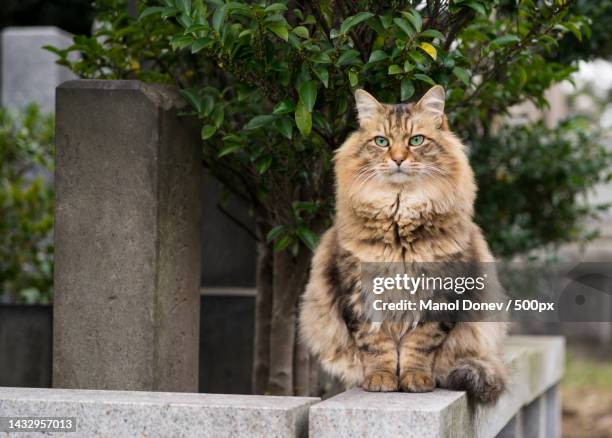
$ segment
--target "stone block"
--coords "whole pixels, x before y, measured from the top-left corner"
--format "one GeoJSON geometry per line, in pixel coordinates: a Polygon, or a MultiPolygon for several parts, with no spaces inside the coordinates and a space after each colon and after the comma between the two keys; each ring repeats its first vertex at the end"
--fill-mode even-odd
{"type": "Polygon", "coordinates": [[[69,81],[57,89],[56,138],[57,146],[56,169],[53,386],[63,388],[175,391],[197,392],[198,388],[198,347],[199,327],[201,146],[197,121],[178,115],[184,102],[172,89],[135,81],[69,81]]]}
{"type": "MultiPolygon", "coordinates": [[[[470,407],[465,393],[438,389],[431,393],[420,394],[400,393],[369,393],[359,389],[353,389],[324,401],[310,408],[310,436],[336,438],[347,437],[412,436],[439,438],[468,436],[475,437],[492,438],[503,432],[501,436],[521,436],[527,420],[523,419],[516,424],[516,416],[523,407],[541,398],[545,392],[559,381],[563,373],[564,343],[563,338],[553,337],[534,337],[521,336],[509,338],[504,351],[505,358],[511,371],[511,375],[508,389],[494,405],[470,407]]],[[[538,410],[537,423],[539,432],[542,424],[542,409],[538,410]]]]}
{"type": "Polygon", "coordinates": [[[55,108],[55,90],[57,86],[66,81],[76,77],[68,68],[56,64],[57,55],[41,48],[46,45],[65,48],[72,44],[72,35],[55,27],[44,27],[6,27],[1,34],[0,61],[1,67],[0,79],[1,87],[0,93],[2,106],[12,108],[22,108],[35,101],[44,112],[53,112],[55,108]]]}
{"type": "MultiPolygon", "coordinates": [[[[281,438],[306,437],[308,429],[308,409],[318,398],[200,394],[143,392],[10,388],[9,388],[3,388],[0,392],[1,416],[72,417],[76,418],[76,433],[52,433],[54,437],[72,438],[76,436],[92,438],[101,437],[128,438],[139,437],[261,438],[281,438]]],[[[19,437],[41,436],[37,433],[29,434],[20,433],[19,437]]]]}

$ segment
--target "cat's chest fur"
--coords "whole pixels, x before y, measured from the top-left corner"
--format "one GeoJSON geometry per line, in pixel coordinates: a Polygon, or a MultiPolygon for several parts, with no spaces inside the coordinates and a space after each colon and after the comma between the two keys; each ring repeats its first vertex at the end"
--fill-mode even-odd
{"type": "Polygon", "coordinates": [[[351,204],[349,217],[342,233],[342,245],[361,260],[368,262],[423,262],[457,260],[462,258],[469,244],[469,230],[472,220],[462,211],[457,211],[442,203],[433,203],[425,197],[417,194],[400,192],[376,197],[372,197],[351,204]]]}

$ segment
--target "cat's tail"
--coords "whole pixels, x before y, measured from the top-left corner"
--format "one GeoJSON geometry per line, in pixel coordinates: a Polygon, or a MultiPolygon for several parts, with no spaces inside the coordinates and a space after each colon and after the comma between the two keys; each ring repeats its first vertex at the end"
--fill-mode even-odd
{"type": "Polygon", "coordinates": [[[434,373],[438,386],[453,390],[466,391],[470,401],[487,404],[496,402],[508,386],[508,367],[502,358],[500,347],[505,337],[507,327],[505,323],[491,322],[477,322],[467,323],[458,323],[451,332],[436,357],[434,368],[434,373]]]}
{"type": "Polygon", "coordinates": [[[445,387],[452,390],[457,390],[466,391],[469,399],[478,403],[486,404],[495,403],[507,387],[507,374],[505,370],[505,366],[495,359],[486,359],[471,357],[460,360],[447,376],[445,387]]]}

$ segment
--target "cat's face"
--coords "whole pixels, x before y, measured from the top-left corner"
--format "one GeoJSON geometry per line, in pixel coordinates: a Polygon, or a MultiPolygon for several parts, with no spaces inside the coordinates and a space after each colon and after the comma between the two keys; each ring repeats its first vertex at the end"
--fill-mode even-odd
{"type": "Polygon", "coordinates": [[[447,137],[452,136],[447,128],[444,113],[444,89],[437,85],[428,91],[418,103],[390,105],[381,103],[365,91],[359,89],[355,94],[360,128],[347,143],[349,150],[340,153],[336,160],[349,160],[348,166],[354,174],[355,179],[366,182],[384,182],[394,185],[414,184],[424,180],[451,179],[461,159],[462,150],[456,152],[457,145],[450,144],[447,137]]]}

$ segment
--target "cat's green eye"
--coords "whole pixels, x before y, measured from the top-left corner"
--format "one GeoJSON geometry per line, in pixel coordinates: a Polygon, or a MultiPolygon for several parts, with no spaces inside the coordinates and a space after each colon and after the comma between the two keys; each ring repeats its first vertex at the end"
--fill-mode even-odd
{"type": "Polygon", "coordinates": [[[385,147],[389,146],[389,141],[386,137],[382,136],[377,136],[374,138],[375,144],[381,147],[385,147]]]}
{"type": "Polygon", "coordinates": [[[411,137],[409,141],[410,145],[414,146],[418,146],[422,144],[424,140],[424,136],[420,135],[416,135],[412,137],[411,137]]]}

